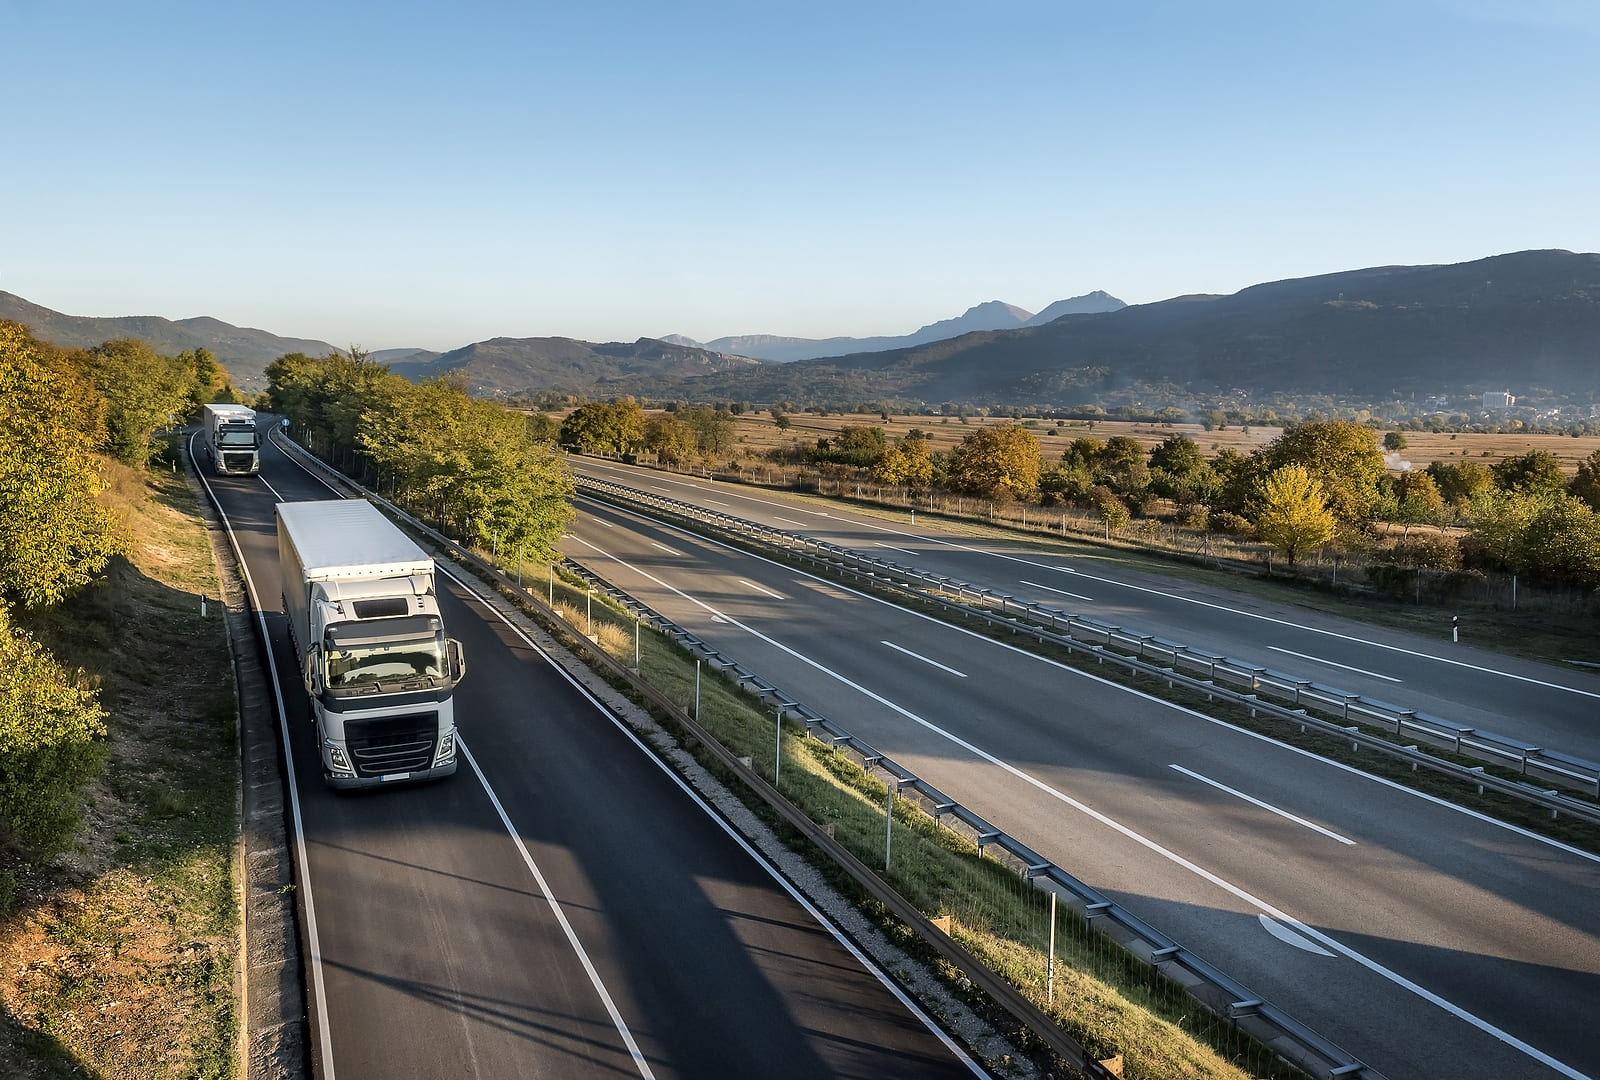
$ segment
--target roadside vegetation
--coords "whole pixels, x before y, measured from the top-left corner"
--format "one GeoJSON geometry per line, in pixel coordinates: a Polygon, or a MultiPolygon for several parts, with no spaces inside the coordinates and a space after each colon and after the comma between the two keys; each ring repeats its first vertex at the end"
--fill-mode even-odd
{"type": "Polygon", "coordinates": [[[0,1074],[9,1078],[231,1076],[235,1067],[235,973],[238,937],[234,876],[237,780],[231,675],[210,548],[185,481],[175,468],[174,443],[154,434],[207,401],[233,399],[226,374],[204,351],[164,358],[137,341],[110,342],[91,350],[61,350],[35,340],[17,324],[0,322],[0,617],[0,958],[0,1074]],[[213,596],[208,619],[200,616],[199,597],[213,596]]]}

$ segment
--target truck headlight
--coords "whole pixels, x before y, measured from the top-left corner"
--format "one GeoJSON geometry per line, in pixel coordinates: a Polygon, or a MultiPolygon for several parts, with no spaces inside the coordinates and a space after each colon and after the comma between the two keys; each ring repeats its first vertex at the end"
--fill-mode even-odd
{"type": "Polygon", "coordinates": [[[330,745],[328,749],[330,762],[337,769],[348,771],[352,771],[346,752],[342,747],[334,746],[330,745]]]}
{"type": "Polygon", "coordinates": [[[454,731],[445,734],[440,738],[436,758],[436,764],[442,764],[453,758],[455,751],[455,744],[454,731]]]}

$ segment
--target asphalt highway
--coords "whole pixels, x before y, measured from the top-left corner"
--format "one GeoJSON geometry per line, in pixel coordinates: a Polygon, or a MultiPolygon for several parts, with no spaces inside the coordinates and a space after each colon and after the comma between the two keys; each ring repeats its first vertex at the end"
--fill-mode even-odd
{"type": "Polygon", "coordinates": [[[1434,636],[1404,633],[1161,575],[1130,570],[1095,555],[1090,547],[1078,542],[1053,553],[1035,546],[958,536],[925,519],[913,523],[865,516],[834,503],[580,457],[568,457],[576,471],[723,512],[984,587],[1025,602],[1038,602],[1371,698],[1600,763],[1600,674],[1552,663],[1539,663],[1452,643],[1449,621],[1443,618],[1434,636]]]}
{"type": "Polygon", "coordinates": [[[456,714],[466,754],[456,776],[429,784],[342,795],[323,786],[309,716],[281,614],[273,506],[278,501],[331,498],[330,492],[268,444],[260,478],[207,478],[240,546],[267,628],[283,696],[297,823],[293,823],[317,1077],[849,1077],[986,1075],[740,840],[524,636],[460,583],[440,577],[441,605],[449,632],[463,642],[469,672],[456,693],[456,714]]]}
{"type": "Polygon", "coordinates": [[[565,550],[729,656],[839,723],[1390,1077],[1600,1076],[1600,1049],[1589,1020],[1600,993],[1600,859],[1549,842],[864,595],[595,501],[580,498],[580,514],[565,550]]]}

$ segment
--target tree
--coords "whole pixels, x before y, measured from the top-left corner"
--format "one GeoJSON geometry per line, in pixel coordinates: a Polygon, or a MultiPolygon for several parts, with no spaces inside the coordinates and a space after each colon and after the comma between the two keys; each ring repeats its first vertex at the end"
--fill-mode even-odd
{"type": "Polygon", "coordinates": [[[679,464],[689,461],[697,451],[698,442],[694,431],[688,424],[669,414],[649,418],[645,423],[643,446],[645,450],[656,453],[658,461],[667,464],[679,464]]]}
{"type": "Polygon", "coordinates": [[[1334,535],[1336,520],[1320,483],[1307,467],[1290,463],[1277,469],[1264,478],[1258,488],[1255,526],[1258,536],[1285,554],[1291,567],[1303,552],[1325,545],[1334,535]]]}
{"type": "Polygon", "coordinates": [[[98,773],[104,761],[105,714],[95,690],[81,671],[69,673],[35,641],[12,625],[4,608],[0,606],[0,848],[14,839],[40,858],[64,849],[81,824],[82,788],[98,773]]]}
{"type": "Polygon", "coordinates": [[[1506,491],[1491,487],[1474,494],[1467,507],[1467,521],[1471,534],[1488,565],[1514,573],[1525,573],[1530,563],[1526,542],[1528,527],[1540,510],[1543,499],[1549,496],[1519,491],[1506,491]]]}
{"type": "Polygon", "coordinates": [[[1434,479],[1438,492],[1444,500],[1454,505],[1465,504],[1477,494],[1494,486],[1493,475],[1488,468],[1475,461],[1464,460],[1457,463],[1432,462],[1425,471],[1434,479]]]}
{"type": "Polygon", "coordinates": [[[1490,467],[1497,486],[1506,491],[1553,492],[1563,489],[1566,484],[1566,478],[1558,458],[1551,452],[1544,450],[1533,450],[1524,454],[1501,460],[1490,467]]]}
{"type": "Polygon", "coordinates": [[[104,443],[103,404],[94,386],[59,353],[39,344],[20,324],[0,321],[0,508],[0,593],[32,609],[54,604],[92,579],[124,545],[114,516],[96,500],[106,486],[97,461],[87,447],[104,443]]]}
{"type": "Polygon", "coordinates": [[[1385,451],[1396,452],[1403,450],[1407,447],[1407,440],[1403,432],[1397,431],[1391,431],[1385,434],[1382,445],[1385,451]]]}
{"type": "Polygon", "coordinates": [[[709,406],[700,406],[687,412],[684,418],[696,435],[698,450],[711,456],[720,454],[732,444],[736,427],[732,414],[727,409],[714,409],[709,406]]]}
{"type": "Polygon", "coordinates": [[[1531,569],[1539,575],[1563,582],[1590,587],[1600,585],[1600,519],[1583,500],[1564,493],[1551,493],[1528,525],[1522,544],[1530,556],[1531,569]]]}
{"type": "Polygon", "coordinates": [[[934,462],[926,441],[908,435],[883,457],[874,470],[874,476],[881,483],[904,486],[914,491],[925,489],[931,484],[934,473],[934,462]]]}
{"type": "Polygon", "coordinates": [[[1596,450],[1579,464],[1576,475],[1569,485],[1570,493],[1585,502],[1591,509],[1600,510],[1600,450],[1596,450]]]}
{"type": "Polygon", "coordinates": [[[1273,441],[1250,457],[1257,462],[1253,479],[1258,483],[1286,465],[1300,465],[1317,481],[1326,498],[1328,508],[1339,522],[1354,522],[1366,518],[1379,497],[1378,484],[1385,471],[1385,464],[1372,430],[1352,421],[1335,420],[1331,421],[1307,421],[1289,426],[1273,441]]]}
{"type": "Polygon", "coordinates": [[[1040,469],[1039,444],[1037,438],[1019,425],[1008,424],[981,427],[967,436],[955,449],[951,457],[950,476],[953,486],[960,491],[994,498],[1025,497],[1037,489],[1040,469]]]}
{"type": "Polygon", "coordinates": [[[561,424],[559,436],[560,444],[586,452],[631,453],[644,444],[644,419],[641,407],[630,397],[609,403],[589,402],[573,411],[561,424]]]}
{"type": "Polygon", "coordinates": [[[88,351],[85,362],[87,372],[107,404],[107,449],[110,454],[129,466],[142,467],[149,461],[154,431],[170,424],[176,416],[187,412],[193,386],[193,367],[159,354],[142,340],[121,339],[107,342],[88,351]]]}

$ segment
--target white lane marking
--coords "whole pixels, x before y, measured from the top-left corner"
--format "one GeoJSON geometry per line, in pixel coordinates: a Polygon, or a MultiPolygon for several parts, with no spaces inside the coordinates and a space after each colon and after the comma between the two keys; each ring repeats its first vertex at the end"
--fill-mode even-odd
{"type": "Polygon", "coordinates": [[[787,598],[782,595],[756,583],[743,579],[738,579],[740,583],[752,589],[765,594],[773,598],[782,600],[787,598]]]}
{"type": "Polygon", "coordinates": [[[1215,780],[1176,764],[1169,764],[1170,768],[1191,778],[1332,839],[1340,843],[1353,846],[1356,842],[1350,839],[1273,805],[1225,785],[1215,780]]]}
{"type": "MultiPolygon", "coordinates": [[[[582,539],[580,543],[712,614],[714,620],[732,625],[951,742],[1049,796],[1063,802],[1123,836],[1275,918],[1381,977],[1573,1080],[1592,1080],[1582,1073],[1329,936],[1306,925],[1267,902],[1024,771],[753,628],[717,612],[714,607],[582,539]]],[[[1327,761],[1311,753],[1138,691],[1128,689],[1104,679],[963,628],[949,626],[931,616],[901,608],[906,613],[1094,681],[1293,753],[1443,807],[1590,861],[1600,862],[1597,856],[1474,811],[1340,763],[1327,761]]],[[[860,597],[894,607],[889,601],[857,592],[860,597]]],[[[777,565],[772,559],[741,553],[777,565]]],[[[711,541],[732,551],[731,546],[711,541]]]]}
{"type": "Polygon", "coordinates": [[[977,1077],[990,1080],[991,1075],[975,1061],[894,981],[801,892],[719,812],[715,811],[695,789],[658,754],[647,747],[613,710],[603,704],[569,672],[514,623],[463,581],[445,571],[463,589],[479,599],[480,603],[518,636],[602,715],[677,787],[811,917],[828,931],[830,935],[977,1077]]]}
{"type": "Polygon", "coordinates": [[[654,1080],[654,1075],[603,981],[537,864],[532,857],[486,777],[458,730],[456,743],[482,785],[502,823],[532,875],[569,943],[578,957],[589,979],[629,1052],[641,1077],[654,1080]]]}
{"type": "Polygon", "coordinates": [[[775,515],[774,520],[801,528],[806,528],[807,526],[801,522],[775,515]]]}
{"type": "Polygon", "coordinates": [[[1370,677],[1395,683],[1401,683],[1401,679],[1381,674],[1360,668],[1270,645],[1268,650],[1275,651],[1313,662],[1365,675],[1370,677]]]}
{"type": "Polygon", "coordinates": [[[920,654],[912,651],[888,640],[881,640],[880,643],[899,652],[961,678],[967,678],[966,674],[958,670],[945,665],[920,654]]]}
{"type": "Polygon", "coordinates": [[[611,528],[616,527],[611,523],[606,521],[598,517],[591,515],[592,520],[606,527],[611,528]]]}
{"type": "Polygon", "coordinates": [[[672,549],[656,542],[651,542],[652,546],[658,548],[658,549],[675,555],[677,553],[672,549]]]}
{"type": "MultiPolygon", "coordinates": [[[[832,517],[829,512],[816,511],[808,509],[801,507],[803,508],[796,508],[798,512],[805,513],[809,515],[823,517],[832,517]]],[[[840,519],[844,520],[848,519],[840,519]]]]}
{"type": "Polygon", "coordinates": [[[706,504],[722,507],[728,507],[730,504],[720,501],[707,498],[703,500],[706,504]]]}
{"type": "Polygon", "coordinates": [[[875,546],[904,553],[910,555],[916,556],[917,552],[887,544],[879,542],[875,546]]]}
{"type": "Polygon", "coordinates": [[[1274,937],[1294,947],[1313,954],[1331,958],[1334,954],[1322,948],[1310,940],[1296,933],[1264,914],[1259,914],[1258,918],[1262,926],[1274,937]]]}
{"type": "Polygon", "coordinates": [[[1093,598],[1079,594],[1029,581],[1023,579],[1019,579],[1020,583],[1035,588],[1037,588],[1067,596],[1087,602],[1094,603],[1093,598]]]}

